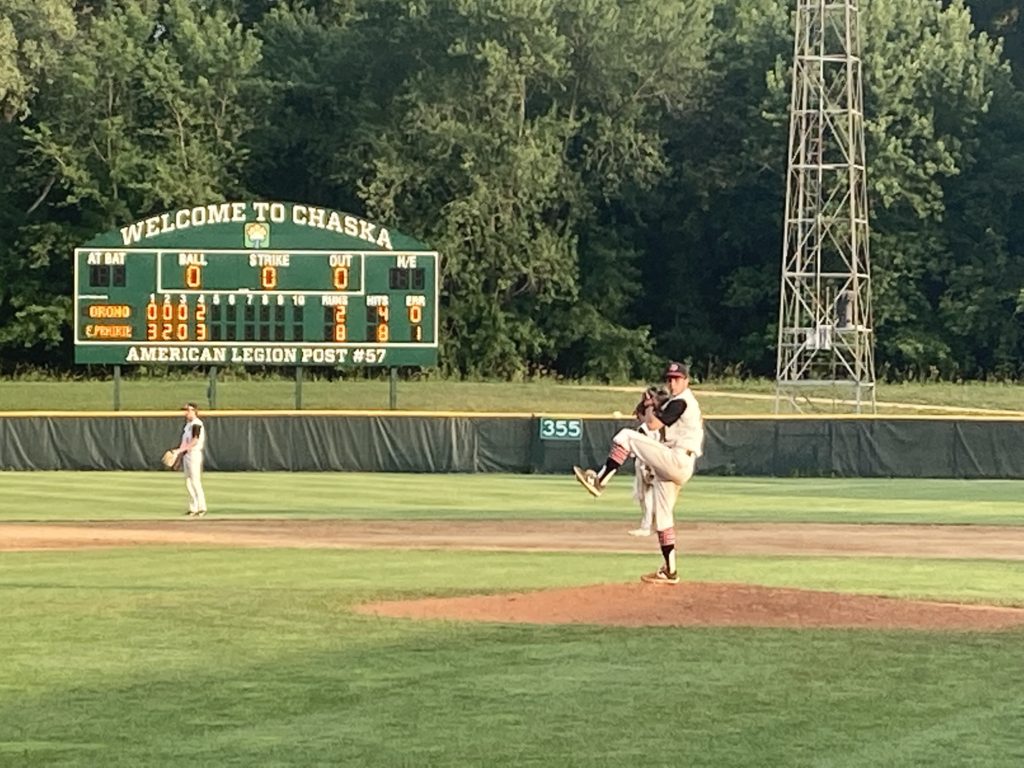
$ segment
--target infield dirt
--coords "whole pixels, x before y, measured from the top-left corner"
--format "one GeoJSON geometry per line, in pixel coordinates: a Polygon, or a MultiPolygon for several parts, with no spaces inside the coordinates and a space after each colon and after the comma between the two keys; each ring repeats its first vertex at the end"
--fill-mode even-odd
{"type": "MultiPolygon", "coordinates": [[[[677,585],[597,584],[580,588],[377,603],[360,607],[363,613],[423,619],[551,624],[576,623],[628,626],[745,626],[803,628],[850,628],[991,631],[1024,625],[1024,608],[903,600],[875,596],[706,582],[688,582],[677,585]]],[[[0,524],[0,551],[63,550],[162,545],[225,547],[468,549],[498,551],[585,551],[647,553],[657,565],[657,540],[628,538],[620,524],[601,522],[509,521],[389,521],[385,524],[362,521],[312,520],[205,520],[0,524]]],[[[1024,528],[985,526],[941,526],[690,523],[677,530],[685,554],[1024,559],[1024,528]]]]}

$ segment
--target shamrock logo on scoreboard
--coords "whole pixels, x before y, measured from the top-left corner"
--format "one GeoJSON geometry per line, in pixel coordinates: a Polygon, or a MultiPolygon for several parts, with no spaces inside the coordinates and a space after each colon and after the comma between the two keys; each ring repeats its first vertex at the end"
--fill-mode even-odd
{"type": "Polygon", "coordinates": [[[247,248],[265,248],[270,246],[270,225],[262,222],[250,222],[244,225],[244,246],[247,248]]]}

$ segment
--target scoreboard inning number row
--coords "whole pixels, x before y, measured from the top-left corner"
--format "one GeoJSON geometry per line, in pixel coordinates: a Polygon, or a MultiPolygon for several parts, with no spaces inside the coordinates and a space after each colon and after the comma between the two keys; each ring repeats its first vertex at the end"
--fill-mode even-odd
{"type": "Polygon", "coordinates": [[[205,250],[82,248],[75,250],[75,306],[76,358],[83,362],[181,361],[323,363],[433,364],[436,360],[438,284],[436,252],[420,252],[209,249],[205,250]],[[347,349],[353,354],[307,351],[326,348],[347,349]],[[195,352],[205,345],[221,347],[217,353],[195,352]],[[188,356],[174,350],[179,344],[189,346],[188,356]],[[146,348],[164,346],[158,355],[146,348]],[[259,350],[281,348],[270,354],[259,350]]]}

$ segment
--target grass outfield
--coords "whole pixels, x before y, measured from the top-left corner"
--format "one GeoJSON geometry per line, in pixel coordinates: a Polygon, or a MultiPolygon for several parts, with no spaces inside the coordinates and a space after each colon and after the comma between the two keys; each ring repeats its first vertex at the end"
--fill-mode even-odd
{"type": "MultiPolygon", "coordinates": [[[[615,480],[599,501],[584,494],[570,476],[473,474],[437,475],[367,473],[206,473],[203,483],[212,513],[219,518],[248,517],[372,519],[476,519],[633,520],[634,508],[629,477],[615,480]]],[[[937,523],[1024,525],[1023,482],[1006,480],[826,479],[735,478],[699,476],[685,488],[678,510],[685,520],[731,522],[937,523]]],[[[168,519],[180,517],[185,508],[185,486],[179,472],[1,472],[0,521],[87,519],[168,519]]]]}
{"type": "MultiPolygon", "coordinates": [[[[602,766],[1020,766],[1024,756],[1019,727],[1024,708],[1023,630],[988,634],[953,633],[523,626],[387,619],[353,614],[350,607],[365,600],[633,581],[650,563],[650,555],[447,551],[221,549],[162,546],[97,551],[0,553],[0,765],[151,766],[240,765],[462,766],[475,765],[602,766]]],[[[227,517],[322,515],[389,520],[447,517],[489,519],[615,517],[633,514],[624,483],[594,504],[564,477],[222,474],[207,477],[212,509],[227,517]]],[[[698,477],[687,487],[682,509],[688,519],[964,522],[1013,522],[1021,484],[1006,482],[830,480],[751,480],[698,477]]],[[[816,557],[684,557],[687,578],[1024,605],[1024,562],[816,557]]],[[[0,475],[0,521],[179,517],[182,478],[168,473],[7,473],[0,475]]]]}
{"type": "MultiPolygon", "coordinates": [[[[443,411],[610,415],[616,411],[630,412],[644,384],[622,387],[593,386],[548,380],[520,383],[463,382],[428,379],[398,383],[397,408],[409,411],[443,411]]],[[[1023,416],[1024,386],[1008,384],[878,384],[879,413],[912,415],[995,414],[1023,416]]],[[[0,380],[0,411],[86,411],[109,410],[114,406],[112,381],[84,380],[48,381],[0,380]]],[[[182,402],[190,399],[205,407],[208,403],[207,378],[180,376],[164,378],[124,379],[120,390],[121,410],[178,410],[182,402]]],[[[695,382],[694,387],[706,416],[767,415],[774,412],[774,385],[771,381],[724,381],[695,382]]],[[[381,410],[389,408],[389,388],[387,380],[326,381],[311,378],[302,384],[302,402],[304,409],[381,410]]],[[[221,410],[258,409],[292,409],[295,405],[295,381],[282,378],[253,379],[232,377],[218,382],[216,405],[221,410]]],[[[815,405],[825,413],[833,410],[829,402],[815,405]]]]}

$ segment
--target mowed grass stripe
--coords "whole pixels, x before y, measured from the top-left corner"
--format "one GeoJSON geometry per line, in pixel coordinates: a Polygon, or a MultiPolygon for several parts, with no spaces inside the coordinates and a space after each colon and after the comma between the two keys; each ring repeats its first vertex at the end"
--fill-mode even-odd
{"type": "Polygon", "coordinates": [[[1001,686],[1000,668],[1011,656],[1007,637],[984,644],[970,638],[899,637],[841,633],[653,632],[646,638],[629,631],[596,632],[592,629],[434,627],[372,648],[364,644],[288,649],[269,659],[236,658],[231,666],[166,670],[134,681],[110,677],[98,687],[49,693],[17,711],[0,708],[6,722],[52,738],[33,743],[50,743],[72,736],[91,747],[68,756],[116,765],[153,764],[412,765],[830,765],[966,765],[1014,765],[1013,723],[986,714],[1003,712],[1017,703],[1016,693],[1001,686]],[[642,740],[627,724],[650,704],[651,689],[672,686],[660,696],[659,724],[676,735],[642,740]],[[945,724],[962,739],[936,739],[932,730],[945,724]],[[652,673],[649,643],[656,643],[664,659],[652,673]],[[954,727],[968,720],[980,724],[975,732],[954,727]]]}
{"type": "MultiPolygon", "coordinates": [[[[529,382],[476,382],[425,378],[397,383],[397,408],[410,411],[502,412],[608,416],[617,411],[629,414],[647,382],[611,387],[542,379],[529,382]]],[[[878,382],[879,412],[905,416],[916,405],[926,406],[919,415],[935,415],[935,406],[972,413],[984,408],[1019,418],[1024,389],[1020,384],[970,382],[965,384],[926,383],[890,384],[878,382]]],[[[57,405],[66,411],[101,411],[113,408],[113,382],[90,380],[41,381],[37,380],[1,380],[0,385],[0,411],[46,411],[57,405]]],[[[123,378],[120,389],[120,406],[125,411],[177,411],[186,400],[207,406],[209,378],[172,372],[170,376],[123,378]]],[[[324,380],[309,372],[302,386],[302,402],[305,409],[382,410],[391,407],[388,380],[324,380]]],[[[769,415],[774,413],[774,381],[725,379],[693,383],[706,415],[769,415]]],[[[217,384],[217,408],[228,410],[285,410],[295,408],[295,380],[282,377],[250,378],[222,372],[217,384]]],[[[849,413],[850,405],[832,408],[830,399],[816,406],[825,412],[849,413]]]]}
{"type": "MultiPolygon", "coordinates": [[[[207,473],[204,479],[212,517],[225,518],[258,517],[282,518],[399,519],[634,520],[636,509],[630,476],[616,478],[601,499],[592,499],[567,475],[426,475],[366,473],[261,473],[207,473]]],[[[834,479],[729,478],[697,475],[685,488],[676,511],[682,521],[978,524],[1024,525],[1023,482],[1002,480],[834,479]]],[[[0,477],[0,521],[171,519],[182,516],[186,506],[184,483],[179,472],[67,472],[3,473],[0,477]]]]}
{"type": "MultiPolygon", "coordinates": [[[[491,593],[633,581],[661,559],[655,543],[646,554],[583,553],[518,553],[514,552],[346,550],[128,548],[104,551],[0,553],[0,588],[45,593],[40,612],[56,605],[74,615],[79,593],[96,589],[120,601],[133,594],[147,595],[157,604],[175,593],[195,594],[208,590],[227,597],[279,592],[331,592],[338,609],[365,600],[410,596],[491,593]]],[[[695,556],[687,554],[684,538],[679,551],[680,572],[686,580],[742,583],[985,604],[1024,605],[1024,561],[797,556],[782,557],[695,556]]]]}
{"type": "MultiPolygon", "coordinates": [[[[649,560],[639,556],[493,553],[139,549],[105,552],[0,554],[0,599],[5,607],[0,662],[0,753],[20,765],[259,765],[699,765],[1014,765],[1019,753],[1019,649],[1024,633],[968,634],[511,626],[391,620],[352,615],[349,607],[363,599],[543,587],[632,578],[649,560]],[[653,699],[665,738],[638,738],[633,723],[645,729],[653,699]]],[[[945,595],[957,585],[1007,598],[1022,594],[1024,570],[1015,564],[759,558],[683,558],[688,573],[711,580],[854,586],[945,595]]]]}

